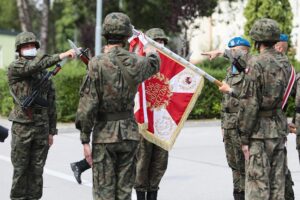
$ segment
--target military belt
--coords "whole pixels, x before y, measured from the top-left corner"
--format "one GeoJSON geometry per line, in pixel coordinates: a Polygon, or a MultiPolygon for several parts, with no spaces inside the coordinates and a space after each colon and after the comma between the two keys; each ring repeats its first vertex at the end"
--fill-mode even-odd
{"type": "Polygon", "coordinates": [[[261,117],[271,117],[275,116],[279,115],[277,114],[283,110],[279,109],[275,109],[273,110],[263,110],[259,111],[258,116],[261,117]]]}
{"type": "Polygon", "coordinates": [[[224,107],[224,112],[227,113],[238,113],[239,111],[239,107],[230,108],[226,107],[225,109],[224,107]]]}
{"type": "Polygon", "coordinates": [[[122,112],[110,113],[99,113],[98,117],[99,121],[113,121],[124,120],[129,118],[133,116],[133,112],[127,111],[126,112],[122,112]]]}
{"type": "Polygon", "coordinates": [[[300,113],[300,107],[296,107],[295,109],[296,113],[300,113]]]}

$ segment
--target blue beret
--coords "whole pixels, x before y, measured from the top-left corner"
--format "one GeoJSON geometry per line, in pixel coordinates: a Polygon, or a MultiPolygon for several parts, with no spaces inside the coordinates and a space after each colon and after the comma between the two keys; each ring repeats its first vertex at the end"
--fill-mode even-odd
{"type": "Polygon", "coordinates": [[[289,39],[287,34],[280,34],[280,41],[284,42],[288,42],[288,38],[289,39]]]}
{"type": "Polygon", "coordinates": [[[233,38],[229,41],[228,46],[230,48],[237,46],[245,46],[250,47],[250,45],[249,41],[241,37],[235,37],[233,38]]]}

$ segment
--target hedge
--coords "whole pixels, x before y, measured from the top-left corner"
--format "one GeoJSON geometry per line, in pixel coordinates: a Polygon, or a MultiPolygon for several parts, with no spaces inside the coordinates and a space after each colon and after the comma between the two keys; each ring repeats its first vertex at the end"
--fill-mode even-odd
{"type": "MultiPolygon", "coordinates": [[[[65,64],[62,69],[53,79],[56,88],[57,100],[57,108],[58,120],[63,122],[74,121],[79,98],[79,89],[86,70],[85,65],[81,62],[77,61],[73,61],[65,64]]],[[[188,119],[205,119],[218,118],[220,117],[221,101],[222,95],[216,86],[205,79],[205,83],[201,93],[188,119]]],[[[0,72],[0,114],[7,117],[13,106],[13,99],[9,93],[7,79],[6,71],[2,69],[0,72]]],[[[214,77],[219,80],[223,80],[226,74],[226,69],[230,64],[224,59],[220,58],[213,61],[206,61],[201,64],[201,68],[214,77]]],[[[294,100],[290,98],[288,106],[288,113],[291,117],[294,109],[294,100]]],[[[299,63],[294,63],[295,67],[299,68],[299,63]]]]}

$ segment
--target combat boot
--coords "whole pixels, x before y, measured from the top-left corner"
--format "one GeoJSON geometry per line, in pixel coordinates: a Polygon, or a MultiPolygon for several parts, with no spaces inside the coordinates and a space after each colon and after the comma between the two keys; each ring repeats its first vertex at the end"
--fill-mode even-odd
{"type": "Polygon", "coordinates": [[[243,191],[239,192],[239,200],[245,200],[245,193],[246,192],[243,191]]]}
{"type": "Polygon", "coordinates": [[[72,170],[74,174],[74,176],[77,182],[80,184],[82,183],[81,176],[82,173],[88,169],[91,168],[90,166],[85,159],[82,160],[78,162],[75,162],[70,164],[72,170]]]}
{"type": "Polygon", "coordinates": [[[240,192],[238,190],[234,190],[233,192],[234,200],[240,200],[240,192]]]}
{"type": "Polygon", "coordinates": [[[142,191],[136,191],[137,199],[138,200],[146,200],[146,193],[142,191]]]}
{"type": "Polygon", "coordinates": [[[157,191],[149,191],[151,192],[147,192],[147,200],[157,200],[157,191]]]}

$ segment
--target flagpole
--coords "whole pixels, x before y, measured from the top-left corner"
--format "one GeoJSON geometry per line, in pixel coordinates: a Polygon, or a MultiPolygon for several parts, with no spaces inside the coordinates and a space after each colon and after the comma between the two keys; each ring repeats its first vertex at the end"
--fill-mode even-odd
{"type": "Polygon", "coordinates": [[[173,52],[167,48],[158,43],[153,40],[135,29],[133,29],[133,34],[139,36],[144,35],[142,36],[146,39],[143,41],[141,40],[142,42],[147,43],[154,47],[160,52],[165,55],[171,58],[172,58],[184,66],[190,69],[196,73],[203,76],[208,80],[218,86],[222,86],[222,82],[221,82],[200,68],[189,62],[180,56],[173,52]]]}

